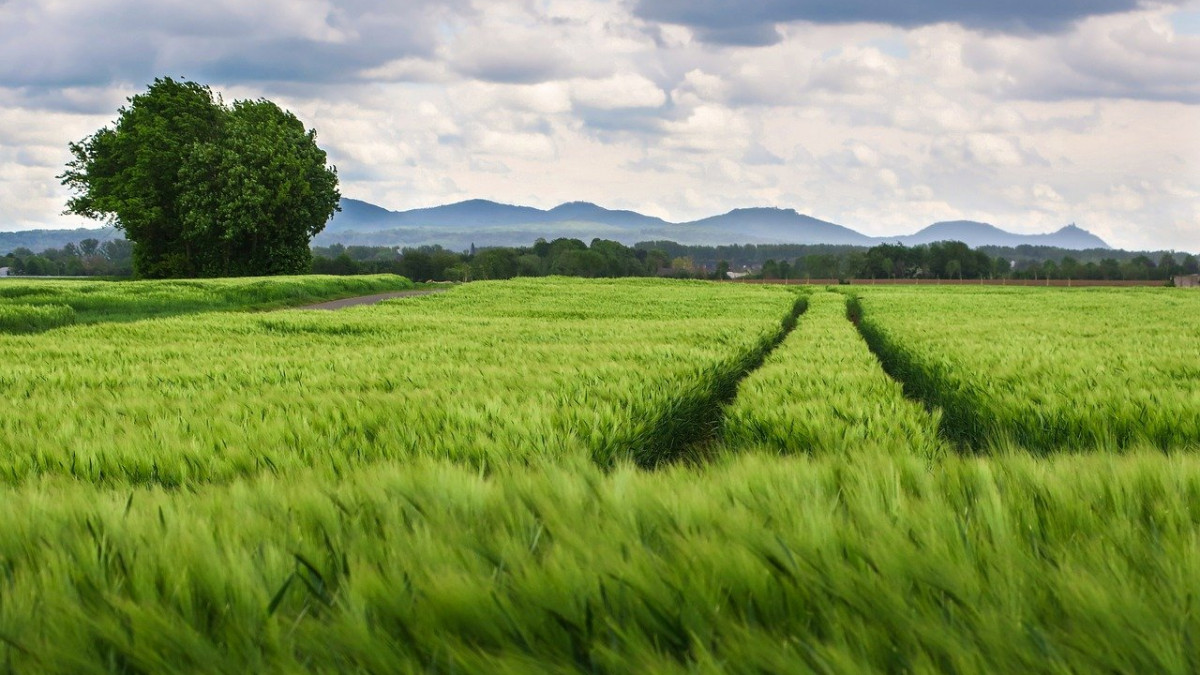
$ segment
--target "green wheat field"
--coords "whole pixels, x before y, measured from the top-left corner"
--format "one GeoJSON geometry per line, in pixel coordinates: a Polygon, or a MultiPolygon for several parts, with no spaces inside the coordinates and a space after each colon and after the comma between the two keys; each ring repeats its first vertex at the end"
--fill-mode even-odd
{"type": "Polygon", "coordinates": [[[466,283],[445,292],[328,312],[278,307],[414,287],[406,278],[381,276],[169,282],[2,281],[0,306],[0,672],[676,673],[1037,672],[1192,673],[1200,666],[1200,293],[1171,288],[857,287],[806,288],[684,281],[543,279],[466,283]]]}

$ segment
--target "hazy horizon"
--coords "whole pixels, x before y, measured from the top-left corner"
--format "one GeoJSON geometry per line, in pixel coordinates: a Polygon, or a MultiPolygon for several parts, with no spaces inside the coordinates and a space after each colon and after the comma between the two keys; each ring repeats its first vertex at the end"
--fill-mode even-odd
{"type": "MultiPolygon", "coordinates": [[[[362,202],[394,212],[400,212],[425,208],[433,208],[474,201],[487,201],[503,205],[521,207],[531,207],[547,211],[559,206],[574,203],[585,203],[612,210],[627,210],[649,216],[653,215],[669,223],[682,224],[725,214],[735,210],[769,208],[794,211],[799,214],[862,232],[865,228],[852,223],[838,222],[815,213],[801,211],[792,207],[771,205],[745,205],[733,207],[720,212],[701,214],[692,218],[674,218],[669,215],[657,215],[642,212],[635,208],[614,207],[589,199],[569,199],[546,206],[540,206],[480,198],[467,198],[450,202],[405,208],[398,208],[343,194],[342,198],[362,202]]],[[[913,234],[938,223],[958,221],[969,221],[973,219],[962,218],[924,223],[911,231],[885,232],[874,236],[899,236],[913,234]]],[[[1072,226],[1088,229],[1074,222],[1068,222],[1042,231],[1027,231],[1021,233],[1028,234],[1050,233],[1072,226]]],[[[1016,231],[1002,223],[992,223],[984,221],[973,221],[1011,231],[1016,231]]]]}
{"type": "MultiPolygon", "coordinates": [[[[378,204],[359,197],[343,194],[341,198],[361,202],[393,212],[400,212],[418,209],[433,208],[475,201],[486,201],[505,206],[524,207],[531,207],[546,211],[562,205],[574,203],[585,203],[612,210],[629,210],[649,216],[650,214],[641,212],[634,208],[622,208],[614,207],[588,199],[570,199],[543,207],[491,199],[467,197],[455,201],[408,208],[394,208],[384,204],[378,204]]],[[[795,211],[799,214],[859,231],[863,230],[853,224],[838,222],[813,213],[803,212],[788,206],[742,205],[717,213],[702,214],[692,219],[674,219],[669,216],[656,216],[672,224],[685,224],[693,221],[726,214],[735,210],[768,208],[795,211]]],[[[20,232],[38,229],[49,230],[105,229],[113,226],[103,222],[77,218],[78,223],[51,227],[40,227],[17,229],[9,229],[0,224],[0,232],[20,232]]],[[[895,231],[871,236],[899,236],[913,234],[930,226],[944,222],[971,221],[965,218],[946,221],[932,221],[919,226],[911,231],[895,231]]],[[[1072,226],[1087,230],[1087,228],[1077,223],[1069,222],[1041,231],[1021,232],[1027,234],[1051,233],[1072,226]]],[[[1017,232],[1002,223],[992,223],[984,221],[973,221],[1011,231],[1017,232]]],[[[1164,249],[1144,249],[1148,250],[1166,250],[1164,249]]]]}
{"type": "Polygon", "coordinates": [[[752,12],[733,2],[547,0],[536,2],[289,2],[191,4],[118,0],[104,4],[10,0],[0,5],[0,230],[100,227],[102,223],[60,215],[68,194],[55,178],[70,157],[66,145],[112,123],[120,106],[157,76],[183,77],[208,84],[227,99],[268,97],[299,115],[338,167],[344,196],[399,211],[477,199],[547,208],[569,201],[585,201],[680,222],[758,205],[787,208],[873,236],[913,233],[937,221],[974,220],[1019,233],[1052,232],[1073,223],[1121,249],[1200,251],[1200,1],[970,4],[933,0],[904,5],[872,0],[831,5],[811,0],[769,1],[752,12]]]}

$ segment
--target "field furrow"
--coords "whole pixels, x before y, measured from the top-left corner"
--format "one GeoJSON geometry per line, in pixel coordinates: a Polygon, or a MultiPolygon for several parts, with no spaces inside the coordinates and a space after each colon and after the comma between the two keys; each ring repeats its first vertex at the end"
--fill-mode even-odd
{"type": "Polygon", "coordinates": [[[901,387],[888,377],[847,318],[845,295],[829,292],[815,292],[807,297],[808,307],[792,333],[764,364],[741,384],[736,400],[726,411],[721,435],[727,447],[735,450],[760,449],[772,452],[844,455],[871,452],[898,453],[935,459],[945,451],[937,432],[937,415],[904,398],[901,387]]]}

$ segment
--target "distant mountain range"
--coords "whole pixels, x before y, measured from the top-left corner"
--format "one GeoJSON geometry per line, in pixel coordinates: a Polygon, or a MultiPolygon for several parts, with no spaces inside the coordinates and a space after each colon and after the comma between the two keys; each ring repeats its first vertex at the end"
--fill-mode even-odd
{"type": "MultiPolygon", "coordinates": [[[[528,246],[538,238],[574,237],[589,242],[594,238],[612,239],[629,245],[642,241],[668,240],[687,245],[764,244],[831,244],[871,246],[883,243],[900,243],[908,246],[943,240],[959,240],[973,247],[1035,245],[1077,250],[1111,248],[1095,235],[1072,224],[1052,233],[1028,235],[1009,232],[985,223],[970,221],[937,222],[911,235],[874,237],[788,209],[772,208],[743,208],[696,221],[676,223],[626,210],[610,210],[588,202],[568,202],[547,210],[480,200],[470,200],[442,206],[394,212],[358,199],[342,198],[341,209],[314,240],[314,245],[420,246],[437,244],[456,251],[475,246],[528,246]]],[[[102,241],[121,237],[121,233],[111,228],[0,232],[0,255],[20,246],[38,251],[91,237],[102,241]]]]}
{"type": "Polygon", "coordinates": [[[411,246],[438,244],[455,250],[472,246],[507,246],[528,245],[538,238],[574,237],[587,241],[597,237],[632,244],[641,241],[668,240],[691,245],[761,244],[833,244],[871,246],[886,242],[913,245],[953,239],[975,247],[986,245],[1013,246],[1028,244],[1079,250],[1111,247],[1104,240],[1072,224],[1052,233],[1027,235],[1009,232],[989,224],[971,221],[939,222],[906,236],[872,237],[843,226],[801,214],[792,209],[768,208],[745,208],[691,222],[674,223],[632,211],[607,209],[588,202],[568,202],[548,210],[475,199],[442,206],[394,212],[359,200],[343,198],[342,209],[316,238],[314,244],[411,246]]]}
{"type": "Polygon", "coordinates": [[[1073,224],[1064,227],[1052,233],[1038,234],[1019,234],[1006,231],[989,224],[972,221],[959,220],[935,223],[912,235],[898,238],[907,246],[949,240],[961,241],[972,247],[985,246],[1003,246],[1036,245],[1078,250],[1109,248],[1108,244],[1095,235],[1073,224]]]}

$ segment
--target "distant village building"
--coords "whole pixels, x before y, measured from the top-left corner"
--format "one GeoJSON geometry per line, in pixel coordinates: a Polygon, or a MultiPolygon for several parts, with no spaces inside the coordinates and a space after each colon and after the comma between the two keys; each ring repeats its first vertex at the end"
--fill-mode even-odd
{"type": "Polygon", "coordinates": [[[731,280],[740,279],[748,276],[752,273],[748,272],[735,272],[731,271],[726,274],[731,280]]]}
{"type": "Polygon", "coordinates": [[[1175,276],[1173,280],[1176,287],[1200,287],[1200,274],[1187,275],[1175,276]]]}
{"type": "Polygon", "coordinates": [[[10,271],[10,267],[0,267],[0,277],[5,277],[9,276],[10,271]]]}

